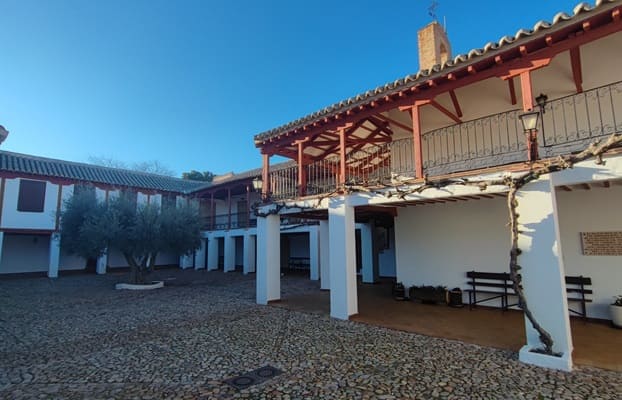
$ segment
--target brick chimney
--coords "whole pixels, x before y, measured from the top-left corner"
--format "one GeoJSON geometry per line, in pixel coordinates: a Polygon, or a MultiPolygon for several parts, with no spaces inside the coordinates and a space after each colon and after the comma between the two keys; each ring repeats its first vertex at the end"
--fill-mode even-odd
{"type": "Polygon", "coordinates": [[[418,31],[418,43],[420,70],[427,69],[431,69],[434,65],[441,64],[451,58],[451,49],[448,38],[444,29],[436,20],[418,31]]]}

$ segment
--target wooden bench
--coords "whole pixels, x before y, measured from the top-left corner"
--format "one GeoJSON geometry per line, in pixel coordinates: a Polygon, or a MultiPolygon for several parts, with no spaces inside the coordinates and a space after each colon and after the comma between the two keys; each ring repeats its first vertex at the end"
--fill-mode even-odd
{"type": "Polygon", "coordinates": [[[586,295],[590,295],[594,293],[591,289],[587,289],[586,286],[591,286],[591,278],[582,276],[566,276],[565,279],[566,284],[567,300],[569,304],[579,302],[581,307],[580,312],[569,307],[569,312],[579,315],[585,320],[587,317],[586,303],[592,302],[592,300],[585,297],[586,295]]]}
{"type": "Polygon", "coordinates": [[[466,277],[470,279],[468,283],[472,288],[466,290],[469,296],[469,310],[480,303],[497,299],[501,299],[501,308],[504,310],[513,305],[508,305],[508,295],[515,295],[509,273],[498,273],[486,272],[468,271],[466,277]],[[477,294],[485,295],[485,298],[477,299],[477,294]]]}

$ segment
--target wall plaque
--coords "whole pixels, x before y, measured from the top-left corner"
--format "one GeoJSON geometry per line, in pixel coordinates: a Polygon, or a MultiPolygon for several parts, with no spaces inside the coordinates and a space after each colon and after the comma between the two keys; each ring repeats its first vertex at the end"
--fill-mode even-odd
{"type": "Polygon", "coordinates": [[[622,232],[618,231],[611,231],[609,232],[581,232],[580,234],[581,238],[583,255],[590,256],[622,256],[622,232]]]}

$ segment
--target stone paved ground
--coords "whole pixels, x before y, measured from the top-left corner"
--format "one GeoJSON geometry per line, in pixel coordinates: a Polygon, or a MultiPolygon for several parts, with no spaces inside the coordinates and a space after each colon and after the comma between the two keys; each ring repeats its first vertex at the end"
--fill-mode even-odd
{"type": "Polygon", "coordinates": [[[113,284],[123,278],[114,275],[62,277],[56,280],[38,279],[0,280],[0,399],[40,398],[93,399],[121,398],[152,399],[168,398],[191,399],[261,398],[270,399],[396,399],[428,399],[432,398],[463,399],[615,399],[622,393],[622,374],[583,367],[571,373],[556,372],[520,364],[515,353],[364,325],[358,323],[332,320],[326,316],[294,312],[279,308],[254,305],[254,278],[234,273],[168,270],[159,273],[164,278],[172,276],[164,289],[148,292],[114,291],[113,284]],[[283,369],[283,374],[258,386],[239,391],[223,383],[224,379],[268,364],[283,369]]]}

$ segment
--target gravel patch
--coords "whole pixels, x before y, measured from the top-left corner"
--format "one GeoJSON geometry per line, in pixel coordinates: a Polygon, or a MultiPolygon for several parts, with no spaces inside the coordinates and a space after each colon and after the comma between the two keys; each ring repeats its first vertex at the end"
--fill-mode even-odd
{"type": "MultiPolygon", "coordinates": [[[[254,304],[255,288],[254,276],[220,272],[166,270],[157,272],[167,285],[153,292],[114,291],[114,284],[123,280],[120,275],[62,277],[55,280],[40,278],[0,280],[0,398],[109,399],[344,399],[618,399],[622,390],[622,373],[580,367],[571,373],[552,371],[519,363],[516,353],[345,321],[333,320],[324,315],[297,312],[254,304]],[[242,391],[225,384],[224,380],[270,364],[284,372],[280,375],[242,391]]],[[[283,279],[283,292],[303,286],[298,278],[283,279]]]]}

